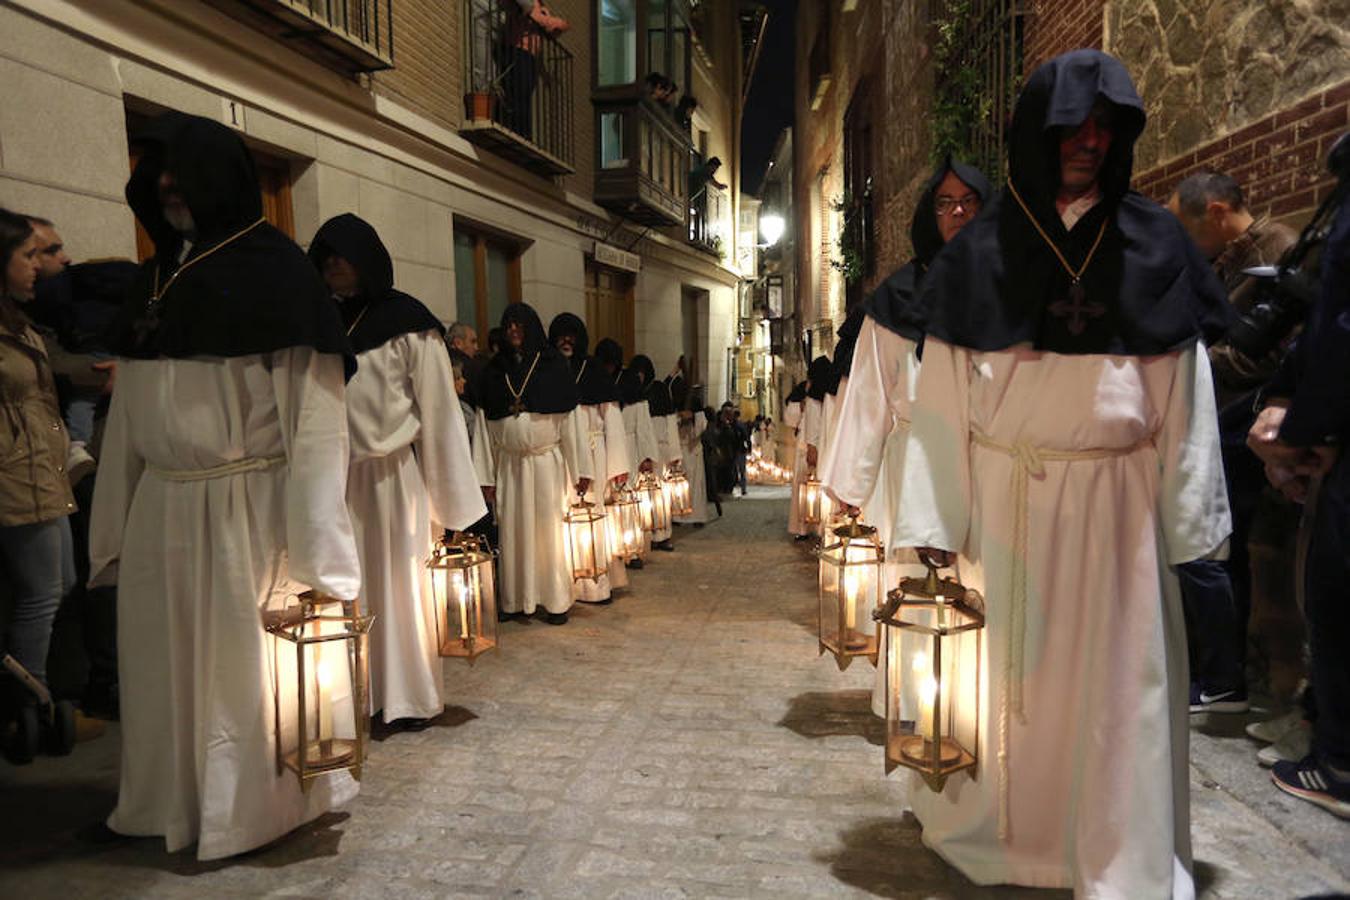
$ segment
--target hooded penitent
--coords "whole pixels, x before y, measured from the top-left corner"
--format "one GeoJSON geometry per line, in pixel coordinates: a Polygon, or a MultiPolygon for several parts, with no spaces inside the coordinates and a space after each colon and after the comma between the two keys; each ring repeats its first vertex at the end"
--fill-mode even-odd
{"type": "Polygon", "coordinates": [[[807,385],[806,380],[796,383],[786,398],[785,403],[789,404],[803,402],[807,397],[807,385]]]}
{"type": "Polygon", "coordinates": [[[1068,354],[1156,355],[1180,349],[1203,337],[1212,341],[1226,330],[1232,314],[1221,286],[1176,219],[1161,206],[1129,190],[1134,144],[1146,123],[1142,104],[1122,64],[1098,50],[1079,50],[1061,55],[1037,69],[1020,95],[1009,134],[1009,186],[936,256],[924,280],[919,302],[927,333],[950,344],[990,352],[1025,343],[1039,350],[1068,354]],[[1062,129],[1079,127],[1100,99],[1109,111],[1113,138],[1099,176],[1100,201],[1067,231],[1054,203],[1059,189],[1059,138],[1062,129]],[[1076,270],[1090,259],[1077,292],[1046,237],[1076,270]]]}
{"type": "Polygon", "coordinates": [[[618,400],[618,389],[613,378],[606,372],[599,360],[588,355],[589,337],[583,321],[573,313],[562,313],[555,317],[550,324],[548,335],[548,344],[556,348],[557,342],[563,335],[570,335],[574,338],[572,355],[569,360],[581,404],[594,405],[618,400]]]}
{"type": "Polygon", "coordinates": [[[821,401],[828,392],[831,383],[832,365],[829,357],[822,355],[813,359],[808,368],[807,379],[809,386],[807,390],[807,397],[821,401]]]}
{"type": "Polygon", "coordinates": [[[926,183],[919,197],[911,223],[910,234],[915,255],[910,261],[888,277],[864,302],[865,314],[885,328],[921,344],[925,325],[923,316],[917,305],[919,287],[928,268],[945,244],[936,221],[936,197],[939,187],[949,172],[954,173],[980,200],[982,209],[994,193],[988,180],[978,169],[948,157],[934,172],[926,183]]]}
{"type": "Polygon", "coordinates": [[[647,400],[650,416],[665,416],[674,412],[674,407],[667,385],[662,381],[656,379],[654,366],[650,358],[644,355],[637,355],[631,360],[628,371],[641,374],[643,389],[642,397],[647,400]]]}
{"type": "Polygon", "coordinates": [[[141,266],[113,332],[113,349],[123,355],[137,358],[210,356],[239,357],[299,346],[345,355],[348,376],[356,367],[339,315],[320,276],[297,244],[263,220],[260,188],[252,159],[238,135],[220,122],[169,112],[154,120],[144,133],[132,136],[144,152],[126,187],[127,202],[154,242],[156,255],[141,266]],[[184,240],[165,220],[157,187],[163,172],[171,173],[192,215],[197,230],[190,253],[182,263],[177,262],[184,240]]]}
{"type": "Polygon", "coordinates": [[[332,256],[341,257],[353,266],[359,275],[360,287],[357,295],[340,300],[339,306],[354,352],[361,353],[379,346],[400,335],[434,330],[444,333],[440,323],[421,302],[393,287],[393,265],[390,255],[373,227],[349,212],[330,219],[316,233],[309,250],[309,257],[321,272],[325,261],[332,256]]]}
{"type": "Polygon", "coordinates": [[[866,314],[865,305],[860,303],[851,309],[837,332],[837,339],[832,361],[831,382],[828,393],[837,394],[840,382],[849,376],[858,337],[866,314]]]}
{"type": "Polygon", "coordinates": [[[654,375],[649,358],[642,356],[638,356],[633,359],[628,366],[619,373],[617,381],[621,405],[627,406],[644,401],[647,384],[654,375]],[[645,361],[646,365],[641,364],[645,361]]]}
{"type": "Polygon", "coordinates": [[[512,323],[519,323],[525,332],[520,352],[513,351],[508,343],[489,363],[485,369],[480,394],[481,407],[487,419],[494,420],[505,418],[519,411],[540,414],[567,413],[577,406],[578,396],[573,374],[565,358],[548,343],[541,321],[533,308],[524,303],[512,303],[503,311],[501,324],[504,333],[512,323]],[[517,408],[517,394],[521,404],[517,408]]]}

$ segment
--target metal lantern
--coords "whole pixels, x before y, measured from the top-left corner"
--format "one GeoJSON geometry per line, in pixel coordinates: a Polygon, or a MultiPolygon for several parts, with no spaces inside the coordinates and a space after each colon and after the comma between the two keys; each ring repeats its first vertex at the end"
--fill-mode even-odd
{"type": "Polygon", "coordinates": [[[822,521],[822,510],[824,494],[821,483],[816,477],[814,472],[810,472],[799,487],[799,506],[803,523],[809,525],[819,525],[822,521]]]}
{"type": "Polygon", "coordinates": [[[882,606],[884,573],[884,551],[875,528],[860,524],[854,519],[828,532],[824,544],[816,553],[819,560],[818,605],[819,654],[831,651],[840,670],[845,670],[855,657],[867,656],[874,665],[877,661],[877,637],[864,631],[870,626],[870,617],[882,606]]]}
{"type": "Polygon", "coordinates": [[[582,493],[564,516],[568,539],[567,543],[573,581],[590,580],[594,582],[607,573],[610,558],[609,529],[605,513],[593,503],[586,500],[582,493]]]}
{"type": "Polygon", "coordinates": [[[673,468],[663,481],[672,516],[686,516],[693,514],[690,485],[687,476],[678,468],[673,468]]]}
{"type": "Polygon", "coordinates": [[[439,656],[466,659],[471,665],[481,654],[498,647],[494,568],[494,554],[483,536],[463,534],[451,540],[440,540],[434,548],[426,566],[431,572],[437,627],[439,656]]]}
{"type": "Polygon", "coordinates": [[[650,533],[665,532],[670,526],[670,509],[665,496],[662,480],[651,472],[641,474],[636,487],[639,497],[643,528],[650,533]]]}
{"type": "Polygon", "coordinates": [[[264,613],[264,627],[274,638],[273,681],[277,772],[289,769],[297,774],[303,792],[308,792],[315,778],[332,772],[349,771],[359,781],[369,734],[367,636],[373,617],[361,615],[358,600],[339,600],[310,590],[295,598],[298,602],[264,613]],[[286,649],[288,644],[294,651],[294,662],[286,649]]]}
{"type": "Polygon", "coordinates": [[[627,561],[641,558],[645,553],[644,531],[638,495],[631,489],[624,487],[615,490],[607,506],[610,526],[611,544],[615,556],[627,561]]]}
{"type": "Polygon", "coordinates": [[[949,774],[976,766],[978,688],[980,677],[980,644],[985,622],[985,608],[982,596],[953,578],[940,578],[931,563],[926,577],[901,579],[899,587],[889,592],[884,606],[873,615],[880,627],[885,629],[886,656],[885,699],[886,721],[885,763],[887,774],[899,764],[919,771],[930,788],[941,792],[949,774]]]}

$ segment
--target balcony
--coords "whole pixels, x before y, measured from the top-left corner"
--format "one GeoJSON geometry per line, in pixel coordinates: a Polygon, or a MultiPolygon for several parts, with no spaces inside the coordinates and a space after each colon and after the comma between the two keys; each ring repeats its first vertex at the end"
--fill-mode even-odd
{"type": "Polygon", "coordinates": [[[634,98],[624,99],[595,99],[599,125],[598,141],[600,158],[595,177],[595,202],[637,223],[653,227],[683,226],[686,222],[690,150],[689,137],[668,112],[645,100],[634,98]]]}
{"type": "Polygon", "coordinates": [[[573,174],[572,55],[556,38],[537,29],[519,11],[515,3],[503,4],[493,0],[463,0],[465,110],[467,114],[459,132],[464,138],[544,177],[573,174]]]}
{"type": "MultiPolygon", "coordinates": [[[[687,239],[694,247],[721,258],[726,250],[724,244],[725,218],[729,208],[729,198],[726,190],[709,182],[693,188],[689,200],[689,210],[687,239]]],[[[699,170],[702,163],[697,154],[691,154],[691,171],[699,170]]]]}
{"type": "Polygon", "coordinates": [[[294,44],[296,50],[324,64],[352,74],[390,69],[394,64],[392,0],[206,0],[228,14],[282,41],[294,44]]]}

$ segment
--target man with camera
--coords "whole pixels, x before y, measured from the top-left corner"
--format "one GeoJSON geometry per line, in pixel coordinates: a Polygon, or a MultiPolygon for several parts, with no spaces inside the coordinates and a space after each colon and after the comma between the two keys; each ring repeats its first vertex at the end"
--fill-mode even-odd
{"type": "MultiPolygon", "coordinates": [[[[1269,338],[1270,347],[1249,357],[1226,339],[1208,348],[1221,422],[1221,440],[1233,527],[1229,561],[1199,559],[1178,568],[1185,604],[1192,673],[1191,713],[1242,713],[1248,709],[1246,674],[1247,636],[1252,607],[1252,558],[1263,574],[1258,583],[1293,586],[1292,551],[1283,537],[1294,530],[1298,513],[1274,491],[1267,491],[1262,465],[1244,443],[1253,418],[1252,397],[1276,372],[1294,322],[1269,338]],[[1258,548],[1249,552],[1252,537],[1258,548]]],[[[1250,213],[1241,186],[1227,174],[1201,171],[1182,180],[1167,203],[1222,281],[1236,313],[1247,321],[1269,304],[1270,296],[1250,269],[1277,264],[1298,238],[1294,230],[1250,213]]],[[[1298,716],[1280,720],[1289,728],[1298,729],[1298,716]]]]}
{"type": "Polygon", "coordinates": [[[1300,289],[1288,261],[1300,261],[1320,235],[1324,221],[1332,219],[1322,248],[1321,283],[1302,335],[1261,397],[1260,411],[1247,442],[1264,464],[1268,480],[1288,498],[1304,505],[1304,526],[1300,535],[1300,552],[1306,549],[1301,574],[1310,651],[1310,680],[1315,702],[1311,752],[1299,761],[1276,762],[1271,775],[1279,789],[1315,804],[1342,818],[1350,818],[1350,653],[1350,602],[1345,593],[1350,582],[1350,464],[1341,458],[1340,446],[1350,435],[1350,137],[1343,136],[1331,150],[1329,166],[1340,182],[1289,255],[1277,285],[1293,281],[1296,296],[1300,289]]]}

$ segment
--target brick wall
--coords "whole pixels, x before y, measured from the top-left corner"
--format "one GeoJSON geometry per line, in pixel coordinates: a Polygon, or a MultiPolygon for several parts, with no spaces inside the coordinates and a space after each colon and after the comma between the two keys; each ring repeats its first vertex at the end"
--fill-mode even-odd
{"type": "Polygon", "coordinates": [[[1063,52],[1083,47],[1100,49],[1103,45],[1103,23],[1104,3],[1100,0],[1034,0],[1025,21],[1024,42],[1024,71],[1028,74],[1044,62],[1063,52]]]}
{"type": "Polygon", "coordinates": [[[1325,169],[1326,156],[1334,140],[1350,126],[1350,79],[1219,139],[1136,176],[1135,185],[1140,192],[1163,202],[1181,179],[1199,170],[1216,170],[1230,175],[1243,185],[1251,211],[1296,223],[1306,220],[1319,203],[1328,196],[1334,184],[1325,169]]]}
{"type": "Polygon", "coordinates": [[[460,62],[461,45],[460,26],[463,0],[400,0],[392,5],[395,60],[395,68],[372,75],[374,91],[397,101],[401,104],[450,128],[457,128],[463,115],[460,62]]]}

